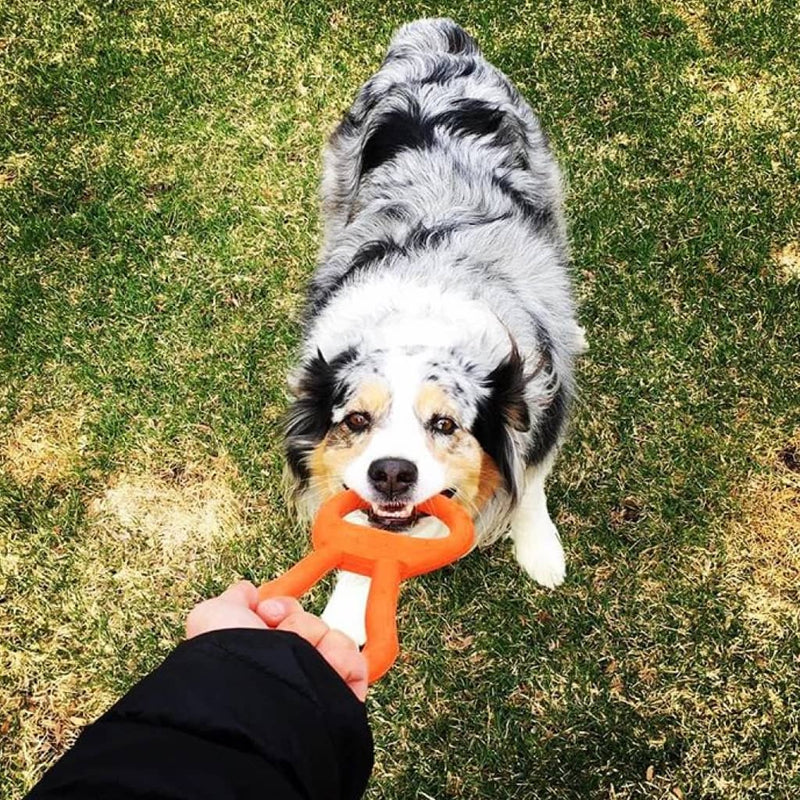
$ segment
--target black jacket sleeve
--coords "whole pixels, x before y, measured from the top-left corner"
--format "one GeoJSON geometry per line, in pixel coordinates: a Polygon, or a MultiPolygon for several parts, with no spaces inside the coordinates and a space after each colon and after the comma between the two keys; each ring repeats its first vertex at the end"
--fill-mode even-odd
{"type": "Polygon", "coordinates": [[[372,740],[364,707],[313,647],[293,633],[237,629],[212,632],[182,643],[154,672],[145,678],[103,716],[84,731],[76,743],[31,792],[28,800],[128,798],[297,800],[353,800],[362,796],[373,762],[372,740]]]}

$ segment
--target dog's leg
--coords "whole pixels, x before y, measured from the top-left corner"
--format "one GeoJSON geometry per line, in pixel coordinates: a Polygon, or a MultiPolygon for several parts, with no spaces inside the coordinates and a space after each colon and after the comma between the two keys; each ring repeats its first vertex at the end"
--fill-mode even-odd
{"type": "Polygon", "coordinates": [[[337,576],[337,580],[334,590],[322,615],[323,621],[331,628],[341,631],[350,637],[360,646],[366,643],[365,618],[367,599],[371,582],[369,578],[355,573],[340,571],[337,576]]]}
{"type": "Polygon", "coordinates": [[[549,588],[554,588],[564,581],[566,571],[564,554],[559,534],[548,513],[544,486],[545,480],[552,466],[552,460],[548,459],[543,464],[528,468],[525,478],[525,487],[511,524],[510,535],[513,541],[516,558],[521,567],[538,583],[549,588]]]}

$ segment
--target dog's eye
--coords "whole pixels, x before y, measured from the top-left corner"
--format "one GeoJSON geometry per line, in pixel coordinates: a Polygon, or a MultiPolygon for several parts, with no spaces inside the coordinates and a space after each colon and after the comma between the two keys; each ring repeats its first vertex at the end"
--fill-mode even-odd
{"type": "Polygon", "coordinates": [[[369,428],[371,421],[369,414],[362,412],[353,412],[344,417],[344,422],[351,431],[356,432],[362,432],[369,428]]]}
{"type": "Polygon", "coordinates": [[[430,422],[430,426],[433,431],[448,436],[454,434],[458,427],[454,420],[445,416],[434,416],[430,422]]]}

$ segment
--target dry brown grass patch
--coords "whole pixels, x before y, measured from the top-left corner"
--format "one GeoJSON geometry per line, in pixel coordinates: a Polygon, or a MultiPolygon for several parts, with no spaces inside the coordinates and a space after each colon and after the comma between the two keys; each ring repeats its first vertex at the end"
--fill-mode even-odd
{"type": "Polygon", "coordinates": [[[772,254],[773,259],[780,271],[781,277],[787,281],[800,279],[800,241],[790,241],[782,247],[775,249],[772,254]]]}
{"type": "Polygon", "coordinates": [[[17,484],[24,485],[39,479],[50,485],[58,485],[68,478],[77,466],[89,440],[84,431],[89,414],[88,407],[83,407],[53,410],[41,415],[28,416],[18,420],[10,429],[0,451],[0,465],[17,484]]]}
{"type": "Polygon", "coordinates": [[[706,50],[713,50],[713,44],[712,37],[705,18],[707,9],[699,3],[682,1],[673,3],[669,6],[674,12],[694,35],[702,48],[706,50]]]}
{"type": "Polygon", "coordinates": [[[156,546],[166,555],[205,548],[216,541],[231,539],[242,527],[242,506],[233,486],[237,478],[236,466],[225,454],[205,462],[199,461],[167,468],[157,473],[124,472],[115,477],[102,496],[92,501],[90,509],[100,523],[109,528],[122,540],[134,538],[151,546],[156,546]]]}
{"type": "Polygon", "coordinates": [[[800,474],[793,459],[784,455],[800,452],[800,431],[790,442],[768,457],[769,469],[754,476],[742,492],[743,516],[728,529],[725,541],[727,554],[727,576],[744,602],[747,616],[756,630],[763,634],[780,637],[786,635],[789,625],[796,626],[800,621],[800,474]]]}
{"type": "Polygon", "coordinates": [[[699,89],[706,95],[687,112],[681,125],[692,126],[692,119],[703,118],[703,128],[717,135],[749,134],[759,130],[780,133],[790,128],[781,94],[785,89],[785,78],[765,72],[723,78],[703,64],[693,63],[686,70],[684,78],[688,85],[699,89]]]}

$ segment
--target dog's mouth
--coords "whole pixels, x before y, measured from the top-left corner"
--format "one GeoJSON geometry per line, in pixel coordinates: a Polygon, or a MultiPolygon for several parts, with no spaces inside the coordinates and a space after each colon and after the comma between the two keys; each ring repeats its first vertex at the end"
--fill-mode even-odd
{"type": "Polygon", "coordinates": [[[397,531],[406,530],[415,524],[419,516],[414,503],[385,503],[377,504],[373,503],[368,510],[367,513],[370,524],[386,530],[397,531]]]}
{"type": "MultiPolygon", "coordinates": [[[[420,519],[429,515],[418,511],[417,507],[411,502],[390,502],[388,503],[372,503],[367,513],[370,524],[381,529],[397,532],[401,532],[409,529],[420,519]]],[[[455,494],[454,489],[446,489],[440,493],[449,498],[455,494]]]]}

